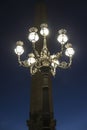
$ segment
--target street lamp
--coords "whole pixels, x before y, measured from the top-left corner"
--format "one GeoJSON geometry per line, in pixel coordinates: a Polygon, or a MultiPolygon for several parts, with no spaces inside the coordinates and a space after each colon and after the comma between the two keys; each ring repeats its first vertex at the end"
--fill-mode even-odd
{"type": "Polygon", "coordinates": [[[72,47],[71,43],[66,42],[68,41],[67,31],[64,29],[59,30],[57,39],[61,46],[60,51],[54,54],[50,54],[50,51],[48,50],[47,43],[47,37],[49,34],[49,32],[48,25],[44,23],[40,25],[40,34],[42,35],[43,41],[42,39],[43,45],[41,51],[37,51],[36,47],[36,43],[39,39],[38,30],[36,27],[33,27],[29,29],[29,33],[28,38],[29,40],[32,44],[33,52],[28,54],[28,56],[25,60],[21,60],[21,56],[24,52],[24,48],[23,47],[24,43],[21,41],[17,41],[16,44],[17,45],[15,49],[14,50],[18,57],[18,61],[21,66],[25,67],[30,68],[30,72],[32,76],[33,80],[32,84],[30,110],[30,120],[27,120],[27,124],[29,128],[29,130],[54,130],[56,125],[56,121],[53,116],[53,112],[52,97],[52,90],[51,85],[52,87],[51,80],[51,75],[55,76],[57,67],[58,68],[61,68],[66,69],[70,67],[72,62],[72,60],[74,53],[75,53],[73,48],[72,47]],[[65,59],[64,56],[65,54],[68,58],[68,63],[67,60],[62,60],[65,59]]]}
{"type": "Polygon", "coordinates": [[[29,29],[29,33],[28,38],[31,43],[32,43],[33,53],[29,53],[27,59],[22,61],[20,57],[24,52],[24,50],[23,45],[24,45],[22,41],[17,41],[16,45],[17,45],[15,49],[14,50],[18,57],[18,61],[21,66],[25,67],[29,67],[30,68],[30,72],[32,76],[33,75],[39,71],[41,71],[41,68],[44,67],[49,67],[50,69],[50,71],[54,77],[56,73],[56,68],[61,68],[65,69],[71,66],[73,56],[75,52],[73,48],[72,49],[72,44],[67,42],[68,40],[67,31],[64,29],[62,29],[58,31],[58,35],[57,39],[58,41],[61,45],[61,47],[60,52],[58,52],[55,54],[51,55],[47,47],[47,43],[46,39],[49,34],[49,32],[48,25],[44,23],[40,25],[40,34],[42,35],[43,39],[43,45],[42,49],[40,53],[36,50],[36,45],[35,45],[38,40],[39,40],[38,29],[35,27],[33,27],[29,29]],[[65,61],[61,61],[61,60],[64,55],[65,52],[65,55],[69,58],[69,62],[65,61]]]}

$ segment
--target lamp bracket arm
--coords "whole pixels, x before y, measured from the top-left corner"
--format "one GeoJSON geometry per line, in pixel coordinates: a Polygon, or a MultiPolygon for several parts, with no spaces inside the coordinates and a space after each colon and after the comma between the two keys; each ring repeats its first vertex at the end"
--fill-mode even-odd
{"type": "Polygon", "coordinates": [[[20,65],[21,66],[25,67],[29,67],[28,62],[27,64],[27,60],[21,61],[20,55],[18,55],[18,62],[20,65]]]}
{"type": "Polygon", "coordinates": [[[59,65],[58,67],[65,69],[69,68],[71,66],[72,62],[72,57],[69,58],[69,63],[65,62],[67,61],[62,61],[59,65]]]}
{"type": "Polygon", "coordinates": [[[72,57],[70,57],[69,60],[68,66],[70,67],[72,63],[72,57]]]}

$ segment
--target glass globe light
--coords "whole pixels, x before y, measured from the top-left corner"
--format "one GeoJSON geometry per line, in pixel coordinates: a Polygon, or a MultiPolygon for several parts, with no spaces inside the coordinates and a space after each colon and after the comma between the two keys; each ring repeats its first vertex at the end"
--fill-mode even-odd
{"type": "Polygon", "coordinates": [[[66,56],[72,57],[73,56],[75,52],[73,48],[72,47],[68,47],[70,48],[67,48],[65,52],[66,56]]]}
{"type": "Polygon", "coordinates": [[[36,61],[35,57],[33,53],[31,53],[28,55],[29,57],[27,61],[29,66],[35,63],[36,61]]]}
{"type": "Polygon", "coordinates": [[[59,64],[59,62],[55,54],[51,55],[50,57],[52,61],[51,66],[52,64],[52,67],[56,68],[59,64]]]}
{"type": "Polygon", "coordinates": [[[59,64],[59,61],[56,59],[52,60],[52,64],[51,62],[52,67],[56,68],[59,64]]]}
{"type": "Polygon", "coordinates": [[[49,33],[49,31],[47,27],[48,27],[47,24],[41,24],[40,28],[41,26],[40,34],[43,36],[47,36],[49,33]]]}
{"type": "Polygon", "coordinates": [[[34,43],[38,41],[39,39],[39,37],[37,33],[38,29],[34,27],[33,27],[29,29],[29,33],[30,31],[28,38],[32,43],[34,43]]]}
{"type": "Polygon", "coordinates": [[[23,42],[21,41],[17,41],[16,45],[17,43],[17,45],[15,49],[14,50],[17,55],[22,55],[24,53],[23,42]]]}
{"type": "Polygon", "coordinates": [[[68,38],[66,34],[66,30],[65,29],[61,29],[60,31],[59,29],[59,34],[57,38],[58,42],[62,44],[65,44],[68,40],[68,38]]]}

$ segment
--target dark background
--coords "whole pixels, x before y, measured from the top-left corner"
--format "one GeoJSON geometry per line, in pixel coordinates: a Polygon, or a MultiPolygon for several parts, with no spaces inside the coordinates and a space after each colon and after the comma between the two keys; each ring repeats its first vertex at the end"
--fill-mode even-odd
{"type": "MultiPolygon", "coordinates": [[[[87,46],[87,5],[86,1],[69,1],[65,0],[60,1],[56,0],[46,0],[46,4],[48,12],[48,24],[50,32],[49,38],[50,50],[52,53],[57,52],[59,43],[58,44],[56,39],[57,35],[57,31],[62,28],[67,29],[70,43],[71,42],[75,50],[72,67],[66,70],[57,69],[57,73],[53,81],[53,96],[54,112],[54,116],[57,121],[56,130],[87,130],[87,60],[86,56],[87,46]]],[[[31,52],[31,43],[27,40],[28,32],[29,28],[33,26],[33,22],[35,14],[35,7],[38,1],[32,0],[27,1],[6,1],[0,2],[0,130],[27,130],[26,121],[29,117],[30,88],[31,84],[31,77],[28,69],[20,67],[18,64],[16,55],[14,53],[15,43],[19,40],[23,40],[25,44],[25,56],[27,56],[28,52],[31,52]]]]}

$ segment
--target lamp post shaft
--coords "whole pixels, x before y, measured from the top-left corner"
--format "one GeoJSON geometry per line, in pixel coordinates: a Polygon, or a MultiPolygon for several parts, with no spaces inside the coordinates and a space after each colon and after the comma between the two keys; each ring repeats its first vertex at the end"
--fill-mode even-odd
{"type": "Polygon", "coordinates": [[[55,128],[56,123],[53,116],[53,110],[52,95],[52,86],[51,77],[50,68],[48,67],[42,67],[41,70],[41,72],[37,73],[37,74],[36,78],[34,75],[33,80],[34,82],[32,84],[31,97],[30,116],[30,120],[27,121],[27,124],[29,128],[29,130],[54,130],[55,128]],[[39,76],[41,77],[37,78],[39,74],[39,76]],[[35,89],[36,87],[36,91],[35,89]]]}

